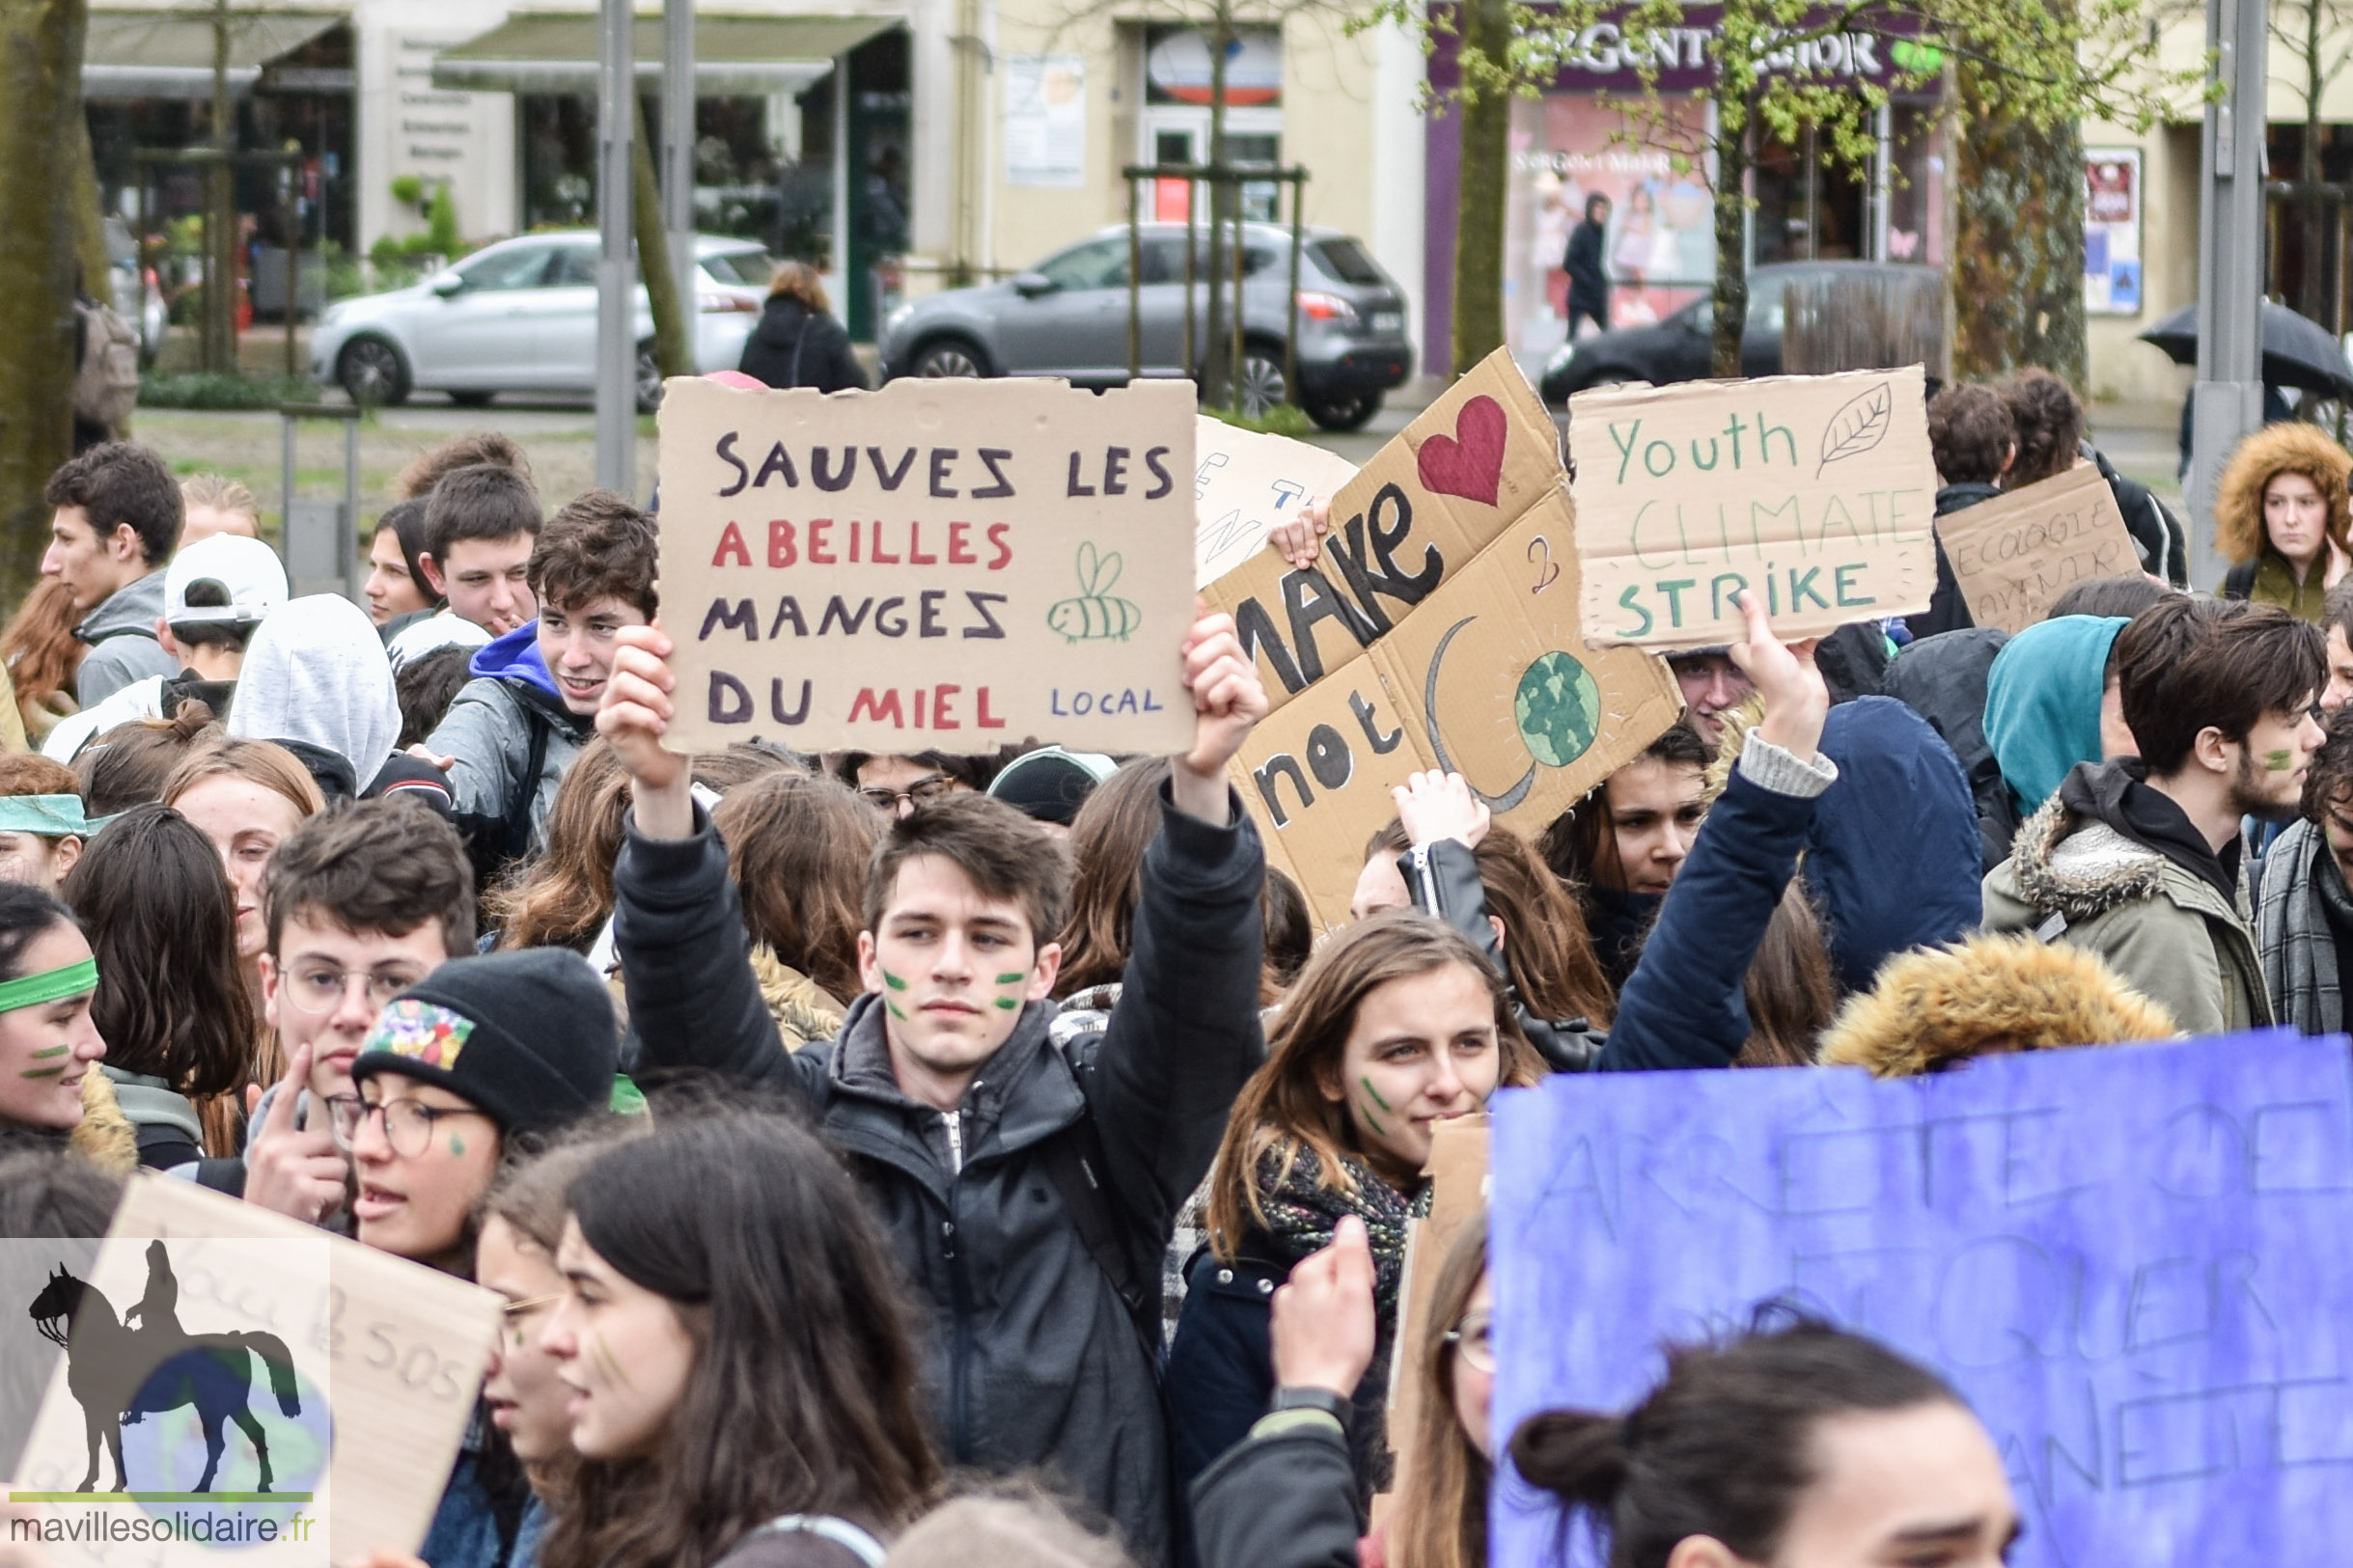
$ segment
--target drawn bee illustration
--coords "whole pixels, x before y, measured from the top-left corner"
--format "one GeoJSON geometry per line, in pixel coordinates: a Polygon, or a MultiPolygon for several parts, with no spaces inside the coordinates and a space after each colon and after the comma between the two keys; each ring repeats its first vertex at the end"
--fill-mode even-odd
{"type": "Polygon", "coordinates": [[[1091,640],[1126,641],[1142,619],[1140,609],[1131,601],[1108,595],[1122,571],[1122,561],[1119,552],[1099,553],[1092,542],[1081,542],[1077,551],[1076,573],[1081,591],[1078,596],[1055,603],[1048,609],[1047,625],[1071,644],[1091,640]]]}

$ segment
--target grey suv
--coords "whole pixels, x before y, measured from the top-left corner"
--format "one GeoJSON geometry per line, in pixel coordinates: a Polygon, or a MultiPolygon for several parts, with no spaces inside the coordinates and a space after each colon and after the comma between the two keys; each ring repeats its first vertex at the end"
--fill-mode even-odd
{"type": "MultiPolygon", "coordinates": [[[[1104,230],[1002,283],[944,291],[903,305],[887,321],[879,346],[883,376],[1047,374],[1099,387],[1128,379],[1129,232],[1122,226],[1104,230]]],[[[1379,409],[1384,393],[1408,377],[1411,349],[1404,329],[1405,297],[1356,239],[1334,230],[1308,229],[1300,245],[1297,361],[1301,407],[1325,429],[1358,428],[1379,409]]],[[[1244,225],[1244,404],[1254,414],[1284,400],[1291,237],[1287,228],[1244,225]]],[[[1143,374],[1165,378],[1183,374],[1186,229],[1173,225],[1143,226],[1137,292],[1143,374]]],[[[1205,281],[1194,288],[1196,360],[1207,343],[1205,281]]],[[[1197,274],[1207,268],[1204,230],[1196,234],[1197,274]]]]}

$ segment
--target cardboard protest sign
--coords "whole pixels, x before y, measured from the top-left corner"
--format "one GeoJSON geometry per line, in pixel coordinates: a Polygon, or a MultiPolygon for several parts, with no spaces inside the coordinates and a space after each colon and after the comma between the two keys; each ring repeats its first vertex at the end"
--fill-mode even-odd
{"type": "Polygon", "coordinates": [[[1265,680],[1273,710],[1237,756],[1232,775],[1275,863],[1300,883],[1320,926],[1343,924],[1368,839],[1396,814],[1388,791],[1415,770],[1460,771],[1505,824],[1534,835],[1675,722],[1681,700],[1661,660],[1635,650],[1587,651],[1578,631],[1577,515],[1564,487],[1553,425],[1515,366],[1500,350],[1430,406],[1336,495],[1323,557],[1303,572],[1264,551],[1210,587],[1210,599],[1231,612],[1265,680]]]}
{"type": "Polygon", "coordinates": [[[1204,414],[1197,419],[1195,452],[1196,585],[1204,588],[1259,553],[1272,528],[1302,515],[1313,500],[1331,497],[1356,476],[1356,466],[1335,454],[1305,442],[1242,429],[1204,414]]]}
{"type": "Polygon", "coordinates": [[[498,1298],[469,1283],[176,1179],[138,1173],[85,1277],[51,1276],[35,1309],[72,1307],[67,1355],[59,1359],[14,1472],[14,1500],[41,1504],[40,1538],[55,1568],[240,1564],[240,1568],[313,1568],[355,1562],[377,1551],[410,1554],[422,1545],[469,1422],[501,1320],[498,1298]],[[108,1439],[93,1447],[89,1420],[101,1422],[108,1439]],[[207,1425],[220,1436],[208,1453],[207,1425]]]}
{"type": "Polygon", "coordinates": [[[659,418],[662,486],[660,588],[679,687],[668,745],[700,752],[759,738],[803,750],[984,752],[1032,735],[1105,752],[1170,753],[1189,745],[1194,720],[1178,648],[1192,617],[1194,391],[1188,382],[1147,382],[1098,395],[1046,379],[896,380],[878,392],[741,391],[695,378],[671,381],[659,418]]]}
{"type": "MultiPolygon", "coordinates": [[[[2353,1503],[2353,1355],[2343,1328],[2353,1284],[2353,1079],[2344,1038],[2304,1039],[2284,1031],[2216,1039],[1986,1058],[1956,1073],[1879,1084],[1856,1069],[1567,1075],[1496,1100],[1491,1242],[1500,1361],[1493,1416],[1498,1440],[1544,1408],[1625,1411],[1662,1372],[1660,1345],[1743,1326],[1757,1303],[1777,1297],[1882,1341],[1941,1372],[1982,1418],[2001,1456],[2026,1527],[2013,1568],[2132,1561],[2314,1567],[2339,1560],[2353,1503]]],[[[1496,1515],[1496,1562],[1537,1562],[1554,1539],[1550,1514],[1514,1505],[1506,1485],[1496,1515]]]]}
{"type": "Polygon", "coordinates": [[[1935,519],[1934,526],[1971,616],[1977,623],[2014,633],[2044,619],[2052,602],[2076,582],[2140,570],[2139,556],[2108,483],[2095,465],[2086,462],[2057,476],[1935,519]]]}
{"type": "Polygon", "coordinates": [[[1921,611],[1935,585],[1931,523],[1937,481],[1926,435],[1924,371],[1907,369],[1592,391],[1571,397],[1569,433],[1585,580],[1581,603],[1588,645],[1688,647],[1737,642],[1744,630],[1734,595],[1747,587],[1764,593],[1777,634],[1788,639],[1824,634],[1849,622],[1921,611]]]}
{"type": "Polygon", "coordinates": [[[1403,1280],[1390,1378],[1388,1428],[1398,1462],[1389,1490],[1392,1495],[1403,1489],[1411,1446],[1408,1437],[1415,1429],[1423,1397],[1422,1381],[1413,1371],[1438,1279],[1460,1234],[1475,1224],[1483,1225],[1489,1160],[1489,1118],[1481,1114],[1441,1120],[1432,1130],[1432,1151],[1423,1169],[1433,1181],[1429,1215],[1409,1223],[1403,1280]]]}

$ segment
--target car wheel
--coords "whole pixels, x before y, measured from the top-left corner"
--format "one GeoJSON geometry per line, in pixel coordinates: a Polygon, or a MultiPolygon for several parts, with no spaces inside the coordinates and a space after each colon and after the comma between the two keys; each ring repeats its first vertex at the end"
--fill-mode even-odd
{"type": "Polygon", "coordinates": [[[656,413],[662,400],[663,379],[654,345],[651,343],[638,344],[635,376],[636,385],[635,403],[638,414],[656,413]]]}
{"type": "Polygon", "coordinates": [[[398,406],[406,400],[411,388],[410,372],[397,346],[380,337],[358,337],[346,344],[338,357],[336,379],[353,402],[365,406],[398,406]]]}
{"type": "Polygon", "coordinates": [[[1305,398],[1304,408],[1310,419],[1322,429],[1341,432],[1357,430],[1369,422],[1383,404],[1383,393],[1376,391],[1347,397],[1305,398]]]}
{"type": "Polygon", "coordinates": [[[988,374],[981,349],[961,339],[942,339],[926,345],[914,360],[911,372],[915,376],[928,378],[958,377],[980,377],[988,374]]]}
{"type": "Polygon", "coordinates": [[[1239,374],[1241,410],[1247,418],[1262,419],[1275,407],[1287,400],[1283,356],[1280,349],[1261,344],[1251,344],[1245,347],[1239,374]]]}
{"type": "Polygon", "coordinates": [[[453,404],[462,407],[477,408],[487,406],[496,395],[491,391],[473,389],[450,391],[448,395],[453,404]]]}

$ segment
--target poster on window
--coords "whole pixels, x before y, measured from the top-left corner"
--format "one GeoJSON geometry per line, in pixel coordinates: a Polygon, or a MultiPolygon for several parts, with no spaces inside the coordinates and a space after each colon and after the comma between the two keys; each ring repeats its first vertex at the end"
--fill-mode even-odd
{"type": "Polygon", "coordinates": [[[2088,315],[2140,316],[2143,306],[2143,158],[2139,149],[2086,149],[2085,155],[2086,181],[2085,234],[2085,302],[2088,315]]]}
{"type": "Polygon", "coordinates": [[[1086,124],[1085,56],[1072,54],[1006,57],[1004,128],[1008,185],[1072,189],[1083,184],[1086,124]]]}
{"type": "MultiPolygon", "coordinates": [[[[1654,324],[1711,290],[1715,272],[1712,208],[1703,171],[1691,151],[1704,146],[1705,105],[1699,99],[1666,99],[1662,119],[1640,146],[1619,140],[1635,122],[1622,107],[1586,94],[1555,94],[1512,102],[1506,280],[1507,333],[1516,361],[1533,375],[1571,334],[1568,255],[1570,241],[1591,208],[1601,223],[1599,261],[1609,328],[1654,324]],[[1607,210],[1592,206],[1595,198],[1607,199],[1607,210]]],[[[1602,330],[1605,322],[1583,311],[1572,325],[1580,338],[1602,330]]]]}

